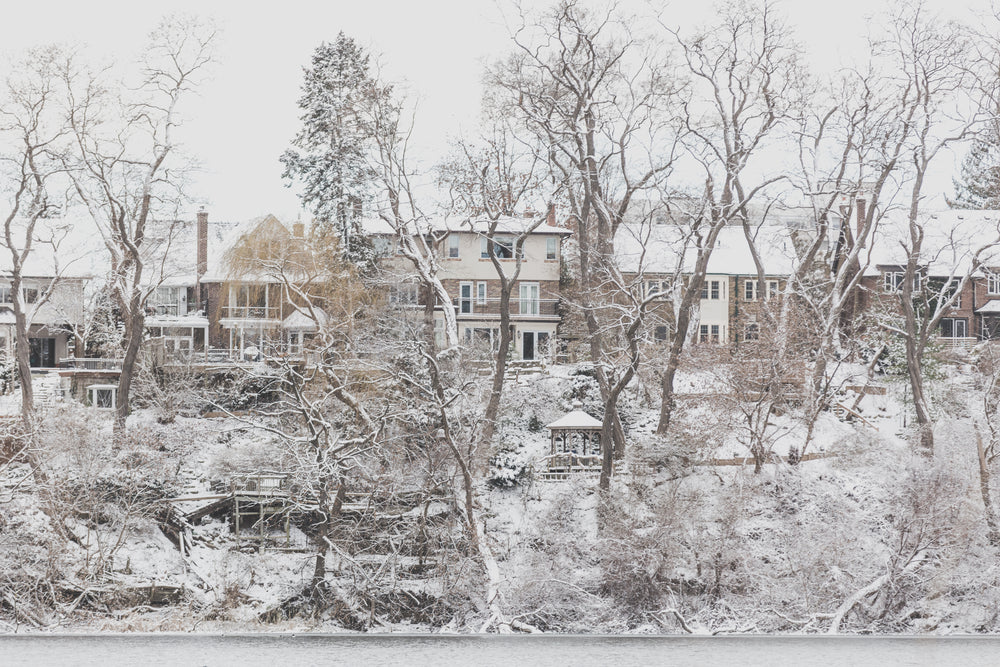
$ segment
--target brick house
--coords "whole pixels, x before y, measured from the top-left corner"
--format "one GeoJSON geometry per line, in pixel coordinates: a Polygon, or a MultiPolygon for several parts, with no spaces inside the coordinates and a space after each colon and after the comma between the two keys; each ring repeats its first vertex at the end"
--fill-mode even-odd
{"type": "MultiPolygon", "coordinates": [[[[971,271],[971,277],[961,290],[956,301],[941,320],[937,332],[939,339],[947,345],[962,347],[979,341],[1000,338],[1000,246],[990,246],[996,241],[1000,227],[1000,211],[947,210],[927,215],[919,274],[914,286],[915,297],[920,298],[926,288],[930,295],[941,293],[950,282],[956,283],[971,271]],[[986,247],[979,255],[982,266],[974,270],[972,265],[974,253],[986,247]]],[[[899,241],[908,239],[905,215],[899,212],[886,217],[876,233],[870,262],[864,271],[861,283],[861,301],[863,310],[872,311],[878,309],[888,313],[899,312],[898,296],[902,288],[906,265],[905,251],[899,241]]]]}
{"type": "MultiPolygon", "coordinates": [[[[735,344],[760,337],[763,319],[760,312],[762,302],[777,299],[784,288],[793,265],[795,250],[790,230],[781,223],[761,226],[756,232],[756,244],[765,270],[764,283],[760,283],[758,272],[741,226],[726,227],[721,231],[709,262],[691,332],[694,342],[709,344],[735,344]]],[[[654,342],[667,342],[674,323],[673,302],[679,283],[693,273],[695,259],[693,250],[684,248],[683,230],[677,225],[663,222],[639,231],[622,226],[616,238],[615,255],[625,280],[630,282],[641,281],[646,295],[657,294],[651,313],[647,337],[654,342]]]]}

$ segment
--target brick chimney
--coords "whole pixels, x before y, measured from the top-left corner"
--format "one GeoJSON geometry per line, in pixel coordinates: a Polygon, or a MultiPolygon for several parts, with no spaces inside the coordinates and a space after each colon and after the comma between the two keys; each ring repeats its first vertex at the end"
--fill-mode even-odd
{"type": "Polygon", "coordinates": [[[208,214],[204,207],[201,207],[197,213],[196,237],[197,249],[197,265],[196,272],[199,283],[204,274],[207,272],[208,254],[208,214]]]}
{"type": "Polygon", "coordinates": [[[856,240],[860,241],[861,232],[866,220],[867,212],[867,203],[865,198],[859,197],[856,200],[856,240]]]}

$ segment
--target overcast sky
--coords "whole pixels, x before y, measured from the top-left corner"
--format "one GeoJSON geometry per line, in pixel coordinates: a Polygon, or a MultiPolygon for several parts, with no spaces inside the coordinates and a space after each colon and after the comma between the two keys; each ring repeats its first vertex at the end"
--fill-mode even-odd
{"type": "MultiPolygon", "coordinates": [[[[38,0],[5,7],[0,32],[0,48],[12,51],[47,42],[82,42],[123,61],[141,50],[144,37],[163,14],[175,11],[200,14],[214,19],[222,30],[218,64],[198,99],[188,106],[188,118],[180,136],[187,151],[200,159],[204,170],[197,178],[195,194],[204,200],[214,220],[240,220],[270,212],[289,220],[300,212],[295,192],[283,186],[278,158],[298,129],[298,100],[302,69],[317,44],[334,39],[340,29],[374,52],[382,52],[388,75],[407,79],[412,93],[418,96],[416,148],[431,160],[461,127],[472,129],[478,109],[482,63],[506,50],[508,41],[501,12],[495,0],[376,0],[305,2],[296,0],[262,3],[223,1],[166,0],[154,3],[116,0],[38,0]]],[[[839,0],[832,2],[786,0],[782,5],[815,66],[826,67],[863,48],[868,16],[876,4],[870,0],[839,0]]],[[[685,3],[661,3],[676,25],[696,23],[704,18],[705,9],[692,9],[685,3]]],[[[988,0],[933,0],[948,15],[988,8],[988,0]]],[[[938,185],[946,188],[948,180],[943,176],[938,185]]]]}

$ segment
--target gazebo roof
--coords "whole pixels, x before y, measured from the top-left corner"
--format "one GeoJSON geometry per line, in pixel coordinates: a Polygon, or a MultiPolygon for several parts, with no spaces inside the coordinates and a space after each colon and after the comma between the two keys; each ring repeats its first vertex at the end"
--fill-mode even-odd
{"type": "Polygon", "coordinates": [[[546,428],[551,429],[598,429],[602,428],[602,422],[596,419],[582,410],[575,410],[568,413],[559,419],[547,425],[546,428]]]}

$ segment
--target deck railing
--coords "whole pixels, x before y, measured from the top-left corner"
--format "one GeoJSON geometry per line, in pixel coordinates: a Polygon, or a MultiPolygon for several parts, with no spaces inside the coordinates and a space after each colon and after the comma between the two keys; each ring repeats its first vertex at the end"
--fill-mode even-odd
{"type": "Polygon", "coordinates": [[[123,360],[110,358],[81,358],[72,357],[59,359],[59,367],[66,369],[96,371],[112,371],[121,372],[123,360]]]}
{"type": "Polygon", "coordinates": [[[940,337],[939,340],[946,349],[954,350],[958,350],[966,352],[971,351],[972,348],[980,342],[976,337],[940,337]]]}

